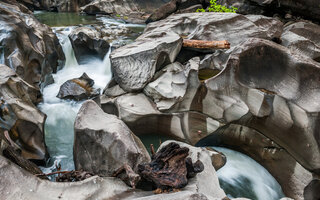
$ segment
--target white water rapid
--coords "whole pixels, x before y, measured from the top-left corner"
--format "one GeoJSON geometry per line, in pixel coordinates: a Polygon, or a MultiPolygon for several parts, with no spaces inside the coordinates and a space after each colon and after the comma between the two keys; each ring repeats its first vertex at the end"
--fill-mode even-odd
{"type": "Polygon", "coordinates": [[[279,184],[269,172],[259,164],[251,158],[241,153],[226,148],[218,147],[213,148],[221,152],[226,155],[227,159],[226,165],[217,171],[218,175],[220,184],[222,188],[230,198],[243,197],[249,198],[253,200],[278,200],[284,196],[284,195],[279,184]]]}
{"type": "Polygon", "coordinates": [[[69,79],[80,77],[84,72],[88,74],[89,77],[95,81],[94,87],[103,89],[111,78],[110,63],[109,56],[111,47],[103,60],[88,58],[85,64],[78,65],[68,35],[72,29],[72,27],[66,27],[61,31],[55,30],[63,49],[66,59],[65,66],[59,71],[53,75],[54,79],[54,83],[44,88],[43,93],[43,102],[38,106],[47,116],[45,127],[45,132],[46,142],[51,157],[48,163],[49,167],[41,169],[46,173],[53,171],[56,167],[56,164],[61,164],[62,170],[74,170],[73,157],[73,153],[74,121],[79,110],[83,102],[78,102],[67,100],[62,100],[56,97],[62,84],[69,79]]]}

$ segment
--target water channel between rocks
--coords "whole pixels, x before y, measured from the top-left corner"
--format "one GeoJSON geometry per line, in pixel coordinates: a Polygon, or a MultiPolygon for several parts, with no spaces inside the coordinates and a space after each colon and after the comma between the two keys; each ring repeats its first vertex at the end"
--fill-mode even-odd
{"type": "MultiPolygon", "coordinates": [[[[111,78],[110,62],[109,57],[111,47],[103,60],[88,57],[84,63],[78,64],[73,51],[68,35],[76,25],[83,25],[96,24],[106,27],[119,27],[124,26],[130,28],[132,33],[126,36],[117,38],[113,43],[127,43],[131,41],[143,31],[144,25],[126,24],[122,20],[105,17],[82,16],[74,13],[60,13],[36,12],[35,15],[42,23],[52,26],[59,39],[66,57],[65,65],[54,75],[54,83],[48,86],[43,89],[43,102],[38,106],[47,116],[45,127],[45,137],[49,152],[51,156],[46,166],[41,169],[46,173],[56,170],[56,165],[60,164],[62,170],[74,170],[73,155],[74,123],[77,113],[83,102],[77,102],[60,99],[56,97],[61,85],[68,80],[79,77],[85,72],[95,81],[94,87],[102,90],[111,78]]],[[[216,148],[227,156],[227,161],[226,165],[218,171],[218,174],[221,186],[230,197],[245,197],[253,199],[269,200],[278,199],[284,196],[280,186],[268,171],[249,157],[235,151],[224,148],[216,148]]],[[[148,149],[152,142],[158,149],[159,140],[164,141],[170,139],[153,134],[140,137],[148,149]]]]}

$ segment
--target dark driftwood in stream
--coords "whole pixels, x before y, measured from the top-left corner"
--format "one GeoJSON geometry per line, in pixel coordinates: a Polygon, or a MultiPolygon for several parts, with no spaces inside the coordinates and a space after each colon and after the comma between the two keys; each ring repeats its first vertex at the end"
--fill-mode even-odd
{"type": "Polygon", "coordinates": [[[152,157],[152,161],[147,164],[143,164],[138,166],[138,171],[139,175],[155,184],[155,187],[163,190],[172,189],[177,189],[182,188],[186,186],[188,182],[187,175],[189,174],[193,176],[203,170],[203,165],[201,161],[197,161],[194,165],[191,160],[192,159],[187,158],[189,149],[185,147],[181,147],[176,143],[171,142],[164,147],[154,155],[152,157]]]}
{"type": "MultiPolygon", "coordinates": [[[[38,166],[32,162],[22,157],[20,148],[17,144],[12,141],[8,132],[8,131],[5,130],[3,134],[5,139],[2,141],[0,139],[0,142],[3,142],[6,144],[4,148],[2,150],[2,155],[8,159],[22,168],[35,175],[36,174],[42,173],[42,172],[38,166]],[[6,141],[4,141],[5,140],[6,138],[6,141]]],[[[42,177],[43,179],[47,179],[47,177],[42,177]]]]}
{"type": "Polygon", "coordinates": [[[219,41],[211,41],[193,40],[183,39],[183,47],[191,48],[196,49],[228,49],[230,48],[230,44],[227,40],[219,41]]]}
{"type": "MultiPolygon", "coordinates": [[[[32,162],[22,157],[19,152],[15,150],[12,146],[7,146],[2,152],[4,156],[22,168],[35,175],[36,174],[42,173],[42,172],[38,166],[32,162]]],[[[47,177],[46,177],[42,177],[40,178],[47,179],[47,177]]]]}
{"type": "Polygon", "coordinates": [[[58,174],[58,175],[56,178],[56,182],[72,182],[81,181],[86,179],[92,176],[93,176],[93,174],[82,170],[74,171],[74,170],[72,171],[58,171],[46,174],[40,173],[35,175],[39,177],[45,177],[58,174]]]}
{"type": "Polygon", "coordinates": [[[121,179],[123,181],[128,185],[134,188],[136,188],[136,187],[138,183],[141,179],[141,177],[133,171],[131,167],[127,164],[124,164],[124,166],[118,169],[113,175],[113,177],[117,177],[121,179]]]}

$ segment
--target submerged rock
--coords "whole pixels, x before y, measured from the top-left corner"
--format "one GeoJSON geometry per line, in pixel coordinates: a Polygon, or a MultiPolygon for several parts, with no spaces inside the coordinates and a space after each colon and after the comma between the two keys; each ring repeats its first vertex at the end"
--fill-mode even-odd
{"type": "Polygon", "coordinates": [[[21,154],[24,158],[40,162],[44,162],[48,156],[48,154],[44,139],[44,124],[46,117],[35,105],[41,101],[41,94],[39,90],[18,77],[14,71],[8,67],[0,64],[0,85],[1,109],[0,126],[2,129],[9,130],[11,139],[18,145],[21,150],[21,154]]]}
{"type": "Polygon", "coordinates": [[[104,39],[103,38],[100,32],[93,28],[85,27],[79,27],[71,31],[69,36],[75,55],[76,58],[79,63],[83,63],[86,58],[86,56],[90,56],[97,57],[103,60],[108,51],[110,46],[108,42],[104,39]]]}
{"type": "Polygon", "coordinates": [[[58,94],[57,97],[63,99],[69,99],[79,101],[92,98],[93,98],[100,95],[100,89],[95,89],[93,88],[94,82],[85,72],[81,77],[73,79],[67,81],[63,84],[61,86],[58,94]]]}
{"type": "Polygon", "coordinates": [[[150,156],[139,138],[135,136],[125,124],[123,121],[119,120],[116,116],[104,113],[102,109],[93,101],[89,100],[83,104],[79,112],[75,121],[74,161],[76,169],[80,169],[104,176],[112,176],[114,172],[120,168],[125,164],[127,164],[136,172],[139,164],[145,163],[150,161],[150,156]]]}
{"type": "Polygon", "coordinates": [[[30,84],[36,87],[40,87],[40,83],[44,86],[50,83],[50,79],[52,72],[56,72],[57,66],[65,60],[64,54],[56,36],[48,26],[42,24],[31,14],[27,12],[23,12],[22,8],[20,7],[2,2],[0,2],[0,33],[1,35],[0,46],[4,46],[0,50],[0,57],[4,57],[4,63],[15,70],[18,75],[30,84]]]}

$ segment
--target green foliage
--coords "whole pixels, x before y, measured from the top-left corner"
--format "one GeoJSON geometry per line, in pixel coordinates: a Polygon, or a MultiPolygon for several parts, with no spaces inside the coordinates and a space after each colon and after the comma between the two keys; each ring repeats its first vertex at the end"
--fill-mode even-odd
{"type": "MultiPolygon", "coordinates": [[[[235,7],[227,8],[226,6],[222,6],[222,5],[216,3],[216,0],[210,0],[210,6],[208,8],[208,12],[221,12],[236,13],[236,11],[239,9],[235,7]]],[[[203,9],[197,9],[196,13],[197,12],[206,12],[206,10],[202,8],[203,9]]]]}
{"type": "Polygon", "coordinates": [[[121,15],[120,14],[116,14],[116,17],[121,18],[121,15]]]}

